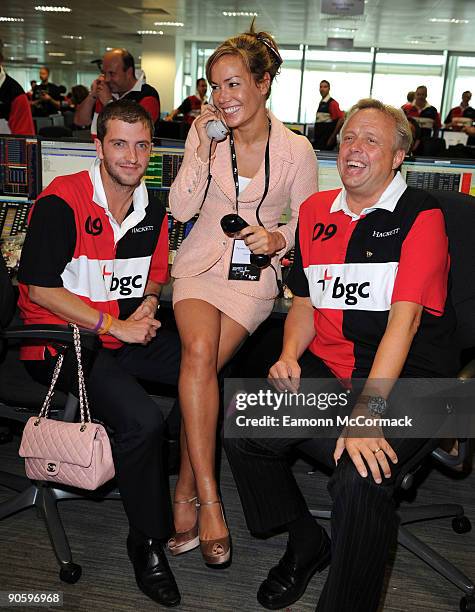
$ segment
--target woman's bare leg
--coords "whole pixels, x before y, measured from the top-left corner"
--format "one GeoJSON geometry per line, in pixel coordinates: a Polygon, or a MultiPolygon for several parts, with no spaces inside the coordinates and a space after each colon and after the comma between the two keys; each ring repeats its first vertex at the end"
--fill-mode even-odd
{"type": "MultiPolygon", "coordinates": [[[[186,448],[190,463],[185,459],[180,474],[175,493],[175,499],[184,499],[192,496],[196,493],[201,501],[212,501],[218,499],[218,494],[215,473],[215,447],[219,400],[217,372],[232,355],[248,333],[246,329],[222,313],[213,306],[201,300],[189,299],[175,303],[175,317],[182,342],[182,355],[179,384],[180,403],[185,428],[186,448]],[[193,492],[190,485],[191,481],[190,466],[194,475],[196,487],[193,492]]],[[[227,536],[227,530],[218,504],[209,506],[200,516],[200,539],[207,540],[227,536]]],[[[176,531],[184,531],[194,523],[189,507],[187,517],[184,507],[176,516],[176,531]]]]}

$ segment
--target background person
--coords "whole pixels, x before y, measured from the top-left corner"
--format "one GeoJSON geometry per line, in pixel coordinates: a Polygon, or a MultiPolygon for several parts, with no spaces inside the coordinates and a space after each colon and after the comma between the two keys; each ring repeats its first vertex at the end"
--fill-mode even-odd
{"type": "Polygon", "coordinates": [[[413,105],[415,98],[415,91],[409,91],[407,94],[407,103],[406,103],[401,107],[404,112],[409,109],[413,105]]]}
{"type": "MultiPolygon", "coordinates": [[[[30,218],[19,270],[21,316],[26,324],[71,322],[98,332],[102,343],[86,381],[92,413],[112,430],[114,435],[113,452],[117,481],[129,525],[127,548],[139,588],[150,598],[166,607],[179,604],[180,594],[163,549],[163,541],[169,537],[173,526],[167,475],[163,463],[163,418],[158,407],[137,379],[176,385],[179,360],[179,342],[176,334],[161,328],[156,316],[161,286],[168,281],[168,227],[165,207],[157,201],[151,202],[142,178],[148,166],[154,125],[145,109],[130,100],[120,100],[107,106],[98,119],[97,157],[89,170],[54,179],[37,199],[30,218]]],[[[32,376],[47,386],[58,356],[52,346],[23,346],[21,356],[32,376]]],[[[68,351],[58,384],[66,392],[77,385],[77,369],[74,354],[68,351]]]]}
{"type": "MultiPolygon", "coordinates": [[[[457,372],[457,352],[451,340],[455,326],[454,312],[447,293],[449,265],[448,244],[444,217],[436,200],[426,192],[407,187],[398,170],[411,143],[410,127],[402,111],[369,98],[358,102],[350,111],[344,125],[338,159],[338,169],[344,188],[314,194],[300,208],[294,267],[286,280],[295,297],[285,323],[282,353],[268,375],[278,389],[295,392],[302,377],[337,379],[341,381],[368,379],[351,413],[352,417],[382,417],[387,409],[386,400],[398,378],[451,377],[457,372]],[[315,236],[316,223],[332,229],[331,239],[315,236]]],[[[287,608],[302,596],[312,575],[331,564],[317,607],[317,612],[375,612],[379,607],[387,558],[396,523],[393,495],[395,480],[404,463],[427,443],[423,438],[387,439],[377,424],[373,429],[347,428],[337,440],[324,438],[311,440],[274,438],[225,439],[225,446],[251,532],[263,534],[282,529],[289,531],[287,551],[259,588],[257,599],[267,609],[287,608]],[[311,450],[311,456],[334,471],[328,486],[332,498],[331,545],[325,531],[311,515],[290,468],[286,454],[297,445],[311,450]]]]}
{"type": "Polygon", "coordinates": [[[470,102],[472,95],[470,91],[466,91],[462,93],[462,99],[460,105],[451,109],[448,114],[446,118],[444,123],[446,128],[459,129],[462,127],[461,122],[458,122],[457,119],[462,118],[466,119],[475,120],[475,109],[470,106],[470,102]]]}
{"type": "Polygon", "coordinates": [[[205,78],[199,78],[196,82],[196,94],[186,98],[178,108],[173,110],[164,120],[170,121],[174,120],[176,116],[180,114],[184,116],[184,121],[191,125],[197,116],[200,114],[202,107],[207,101],[206,95],[207,91],[207,83],[205,78]]]}
{"type": "Polygon", "coordinates": [[[344,122],[344,112],[340,110],[339,103],[330,96],[330,83],[326,80],[322,80],[319,87],[321,98],[316,115],[316,120],[314,130],[314,148],[322,150],[331,150],[335,148],[337,136],[344,122]]]}
{"type": "Polygon", "coordinates": [[[102,73],[92,84],[90,93],[77,108],[74,119],[74,124],[82,126],[91,125],[91,134],[95,136],[98,115],[107,104],[114,100],[125,98],[133,100],[140,104],[150,115],[155,125],[160,116],[160,99],[157,90],[146,83],[143,71],[136,71],[134,59],[127,49],[117,48],[105,53],[102,60],[102,73]]]}
{"type": "Polygon", "coordinates": [[[3,65],[5,61],[0,47],[0,134],[16,134],[31,135],[35,134],[35,129],[30,108],[26,94],[20,84],[6,73],[3,65]]]}
{"type": "Polygon", "coordinates": [[[206,73],[213,91],[213,106],[207,104],[192,125],[186,142],[184,161],[170,192],[170,207],[175,219],[186,221],[200,210],[200,215],[193,229],[179,249],[172,269],[174,313],[182,344],[179,392],[183,421],[181,442],[182,460],[175,492],[174,516],[176,533],[169,543],[171,553],[178,554],[198,545],[198,521],[202,553],[206,562],[212,566],[221,565],[230,559],[229,533],[223,517],[215,476],[215,444],[219,402],[217,374],[241,344],[271,312],[278,291],[276,275],[280,275],[279,258],[292,247],[299,206],[317,187],[315,156],[308,140],[291,133],[266,107],[272,82],[282,63],[275,41],[267,32],[256,33],[252,25],[249,32],[236,36],[222,43],[208,59],[206,73]],[[242,216],[249,224],[235,240],[224,233],[219,221],[223,216],[234,212],[242,216]],[[260,271],[252,265],[244,269],[237,263],[236,250],[249,258],[249,253],[271,255],[273,266],[260,271]],[[218,143],[210,140],[205,126],[216,118],[225,121],[230,131],[229,137],[218,143]],[[289,202],[292,211],[290,223],[278,227],[281,214],[289,202]],[[209,162],[212,174],[208,189],[207,182],[209,162]],[[195,505],[196,498],[200,504],[199,517],[195,505]]]}
{"type": "Polygon", "coordinates": [[[427,101],[427,86],[418,86],[415,93],[415,98],[411,106],[407,106],[404,111],[407,116],[415,119],[419,124],[421,128],[421,140],[426,139],[432,136],[436,137],[441,124],[440,116],[436,108],[427,101]]]}
{"type": "Polygon", "coordinates": [[[49,77],[50,71],[48,67],[44,66],[39,69],[40,84],[35,86],[33,90],[32,97],[30,104],[33,117],[46,117],[59,112],[61,104],[61,94],[58,86],[49,82],[49,77]]]}

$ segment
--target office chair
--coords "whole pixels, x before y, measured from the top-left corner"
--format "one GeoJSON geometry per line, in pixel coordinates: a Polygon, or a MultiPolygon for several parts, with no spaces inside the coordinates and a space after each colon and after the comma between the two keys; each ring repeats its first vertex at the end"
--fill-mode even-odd
{"type": "MultiPolygon", "coordinates": [[[[457,326],[456,341],[461,350],[475,347],[475,197],[455,192],[433,191],[432,195],[438,200],[443,211],[446,223],[451,261],[451,298],[457,314],[457,326]]],[[[461,534],[471,531],[471,521],[465,516],[463,506],[452,503],[420,506],[404,505],[398,509],[399,520],[398,543],[418,557],[460,589],[464,594],[460,601],[460,611],[465,612],[475,612],[475,583],[449,561],[409,531],[405,525],[417,522],[452,517],[452,527],[456,533],[461,534]]],[[[440,440],[429,438],[423,447],[402,470],[395,484],[396,489],[409,490],[414,483],[415,476],[429,457],[445,467],[453,468],[471,459],[469,439],[458,439],[458,453],[456,457],[440,448],[440,440]]],[[[459,378],[475,378],[475,361],[471,361],[459,374],[459,378]]],[[[331,519],[331,509],[324,507],[310,511],[315,518],[331,519]]]]}
{"type": "MultiPolygon", "coordinates": [[[[31,481],[25,477],[0,471],[0,485],[18,493],[6,501],[0,503],[0,521],[5,518],[30,507],[35,507],[45,522],[52,546],[60,567],[59,577],[62,581],[73,584],[80,579],[82,571],[81,566],[73,562],[71,550],[57,507],[59,501],[75,499],[121,499],[117,490],[110,491],[104,496],[101,492],[93,493],[40,481],[31,481]]],[[[64,326],[35,325],[3,331],[2,336],[3,340],[48,340],[72,346],[72,332],[64,326]]],[[[0,399],[0,417],[26,424],[29,417],[37,413],[46,393],[46,387],[33,408],[18,406],[7,397],[7,403],[0,399]]],[[[74,421],[78,408],[78,399],[70,393],[65,399],[64,411],[59,410],[57,402],[54,402],[54,418],[61,418],[66,421],[74,421]]],[[[92,332],[81,331],[81,341],[84,349],[94,350],[98,337],[92,332]]],[[[28,377],[23,365],[15,356],[19,379],[23,377],[25,386],[37,385],[28,377]]]]}
{"type": "Polygon", "coordinates": [[[72,129],[63,125],[51,125],[42,127],[38,131],[38,135],[43,137],[57,139],[55,138],[70,137],[73,135],[72,129]]]}

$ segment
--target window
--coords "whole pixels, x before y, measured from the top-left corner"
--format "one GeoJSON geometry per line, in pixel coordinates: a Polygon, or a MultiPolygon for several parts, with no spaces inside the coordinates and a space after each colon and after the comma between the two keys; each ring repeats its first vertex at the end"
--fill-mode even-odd
{"type": "MultiPolygon", "coordinates": [[[[455,56],[451,58],[451,71],[455,75],[452,94],[449,98],[450,103],[447,108],[447,111],[460,104],[462,93],[467,90],[471,91],[473,96],[475,93],[475,57],[465,56],[455,56]]],[[[471,106],[475,105],[475,99],[472,99],[471,106]]]]}
{"type": "Polygon", "coordinates": [[[407,102],[406,96],[409,91],[415,91],[418,86],[425,85],[428,90],[428,102],[440,110],[442,97],[445,57],[443,53],[438,54],[393,52],[378,52],[376,56],[376,65],[372,93],[372,97],[380,100],[385,103],[399,107],[407,102]]]}
{"type": "Polygon", "coordinates": [[[272,91],[269,103],[269,107],[279,120],[286,122],[298,122],[299,101],[301,80],[301,64],[302,60],[303,46],[299,47],[282,47],[279,49],[284,63],[282,64],[281,71],[276,77],[272,86],[272,91]]]}
{"type": "Polygon", "coordinates": [[[373,54],[370,50],[336,51],[319,50],[310,48],[306,51],[300,121],[307,123],[313,123],[320,98],[319,85],[322,79],[329,80],[331,87],[331,94],[338,102],[342,110],[347,110],[361,98],[368,97],[370,92],[372,62],[373,54]]]}

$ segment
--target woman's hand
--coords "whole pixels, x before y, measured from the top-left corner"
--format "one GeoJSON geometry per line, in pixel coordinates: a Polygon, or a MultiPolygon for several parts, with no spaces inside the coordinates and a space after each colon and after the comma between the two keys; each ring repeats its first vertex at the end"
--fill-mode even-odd
{"type": "MultiPolygon", "coordinates": [[[[199,158],[204,162],[208,162],[209,153],[210,139],[207,133],[206,127],[209,122],[218,120],[223,122],[226,125],[222,112],[211,104],[207,104],[202,107],[201,114],[195,119],[194,124],[197,130],[200,143],[197,152],[199,158]]],[[[213,143],[213,147],[216,148],[216,143],[213,143]]],[[[213,148],[212,152],[214,152],[213,148]]]]}
{"type": "Polygon", "coordinates": [[[285,240],[283,236],[280,232],[270,232],[261,226],[248,226],[239,232],[236,236],[236,238],[244,239],[245,244],[253,253],[258,254],[273,255],[285,247],[285,240]]]}

